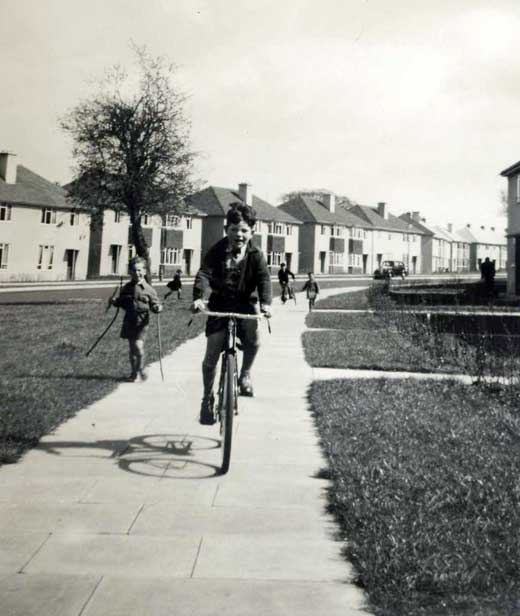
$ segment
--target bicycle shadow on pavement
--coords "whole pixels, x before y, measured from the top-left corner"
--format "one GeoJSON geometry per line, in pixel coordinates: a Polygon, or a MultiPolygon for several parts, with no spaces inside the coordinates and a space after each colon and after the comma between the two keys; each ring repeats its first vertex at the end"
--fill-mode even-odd
{"type": "Polygon", "coordinates": [[[182,480],[210,478],[220,474],[220,464],[204,459],[205,454],[220,450],[220,439],[212,438],[184,433],[180,434],[147,434],[124,439],[113,439],[89,441],[41,441],[34,450],[70,459],[99,459],[114,460],[122,471],[137,475],[164,480],[182,480]]]}

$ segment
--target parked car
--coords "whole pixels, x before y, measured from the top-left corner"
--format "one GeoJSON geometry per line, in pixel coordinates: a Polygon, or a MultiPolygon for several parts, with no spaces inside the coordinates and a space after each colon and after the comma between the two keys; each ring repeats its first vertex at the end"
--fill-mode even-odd
{"type": "Polygon", "coordinates": [[[374,279],[391,278],[396,276],[400,276],[404,279],[408,274],[407,268],[403,262],[399,261],[388,260],[382,262],[380,267],[374,271],[374,279]]]}

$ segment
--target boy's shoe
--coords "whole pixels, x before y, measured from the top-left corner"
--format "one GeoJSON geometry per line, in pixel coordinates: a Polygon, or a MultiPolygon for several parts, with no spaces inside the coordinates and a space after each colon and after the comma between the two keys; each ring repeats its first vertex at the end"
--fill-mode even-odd
{"type": "Polygon", "coordinates": [[[214,406],[214,396],[212,395],[208,398],[203,398],[201,405],[199,423],[203,425],[213,425],[216,421],[213,408],[214,406]]]}
{"type": "Polygon", "coordinates": [[[137,379],[137,374],[136,372],[132,372],[128,377],[125,378],[126,382],[135,382],[137,379]]]}
{"type": "Polygon", "coordinates": [[[242,375],[239,380],[239,394],[243,396],[252,397],[254,396],[254,393],[252,384],[251,379],[249,375],[242,375]]]}
{"type": "Polygon", "coordinates": [[[148,378],[148,373],[143,369],[141,370],[140,371],[140,376],[142,381],[146,381],[148,378]]]}

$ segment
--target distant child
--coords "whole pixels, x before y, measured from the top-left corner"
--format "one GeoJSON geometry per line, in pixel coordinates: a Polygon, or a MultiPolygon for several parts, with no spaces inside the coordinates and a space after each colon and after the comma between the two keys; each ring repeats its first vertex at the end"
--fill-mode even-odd
{"type": "MultiPolygon", "coordinates": [[[[223,312],[257,313],[257,299],[253,294],[258,293],[260,311],[269,317],[272,295],[270,275],[263,253],[251,241],[256,220],[256,211],[249,206],[238,202],[232,204],[227,213],[225,230],[227,236],[211,247],[206,255],[194,281],[192,311],[196,312],[205,310],[203,298],[207,289],[211,289],[207,310],[223,312]]],[[[213,409],[214,403],[213,388],[217,364],[225,343],[227,319],[216,317],[208,317],[206,326],[207,346],[202,365],[203,393],[200,414],[200,423],[211,426],[215,421],[213,409]]],[[[242,365],[239,380],[240,395],[253,396],[253,387],[251,381],[251,370],[259,348],[258,322],[254,320],[243,320],[237,319],[237,334],[241,341],[243,349],[242,365]]]]}
{"type": "Polygon", "coordinates": [[[182,279],[181,281],[182,273],[182,269],[177,269],[175,274],[172,280],[166,285],[170,290],[165,294],[164,299],[168,298],[173,292],[177,291],[177,298],[181,300],[182,279]]]}
{"type": "Polygon", "coordinates": [[[309,304],[309,312],[311,312],[314,306],[316,299],[319,294],[320,290],[318,282],[314,278],[313,272],[308,272],[308,279],[303,286],[302,291],[306,291],[306,296],[308,300],[309,304]]]}
{"type": "Polygon", "coordinates": [[[135,382],[139,374],[142,380],[147,380],[147,374],[144,368],[144,345],[149,322],[149,316],[150,310],[155,313],[160,313],[162,309],[157,293],[145,280],[146,266],[144,259],[134,258],[129,265],[131,280],[124,285],[118,297],[110,300],[114,306],[122,308],[125,312],[120,337],[128,340],[131,371],[128,381],[135,382]]]}
{"type": "Polygon", "coordinates": [[[292,299],[294,298],[294,294],[292,288],[290,284],[290,276],[294,282],[295,276],[287,267],[285,263],[281,263],[280,268],[278,272],[278,276],[279,282],[281,289],[281,299],[284,304],[287,300],[287,298],[292,299]]]}

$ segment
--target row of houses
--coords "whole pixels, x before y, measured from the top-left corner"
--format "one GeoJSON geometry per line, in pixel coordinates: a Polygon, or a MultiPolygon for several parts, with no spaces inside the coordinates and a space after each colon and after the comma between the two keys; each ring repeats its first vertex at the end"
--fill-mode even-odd
{"type": "MultiPolygon", "coordinates": [[[[371,273],[385,260],[405,261],[411,273],[454,272],[478,271],[480,262],[487,256],[494,261],[498,270],[506,267],[506,240],[504,234],[495,229],[469,226],[458,230],[427,224],[418,211],[393,216],[384,202],[372,207],[355,204],[337,199],[334,194],[295,197],[275,207],[252,193],[251,185],[242,182],[236,189],[210,186],[186,198],[182,214],[144,215],[141,221],[150,250],[153,274],[168,277],[178,268],[186,274],[195,274],[207,249],[224,235],[224,220],[231,203],[238,201],[253,207],[258,217],[253,240],[264,252],[273,274],[284,261],[293,272],[313,271],[322,274],[349,273],[371,273]]],[[[86,212],[72,206],[63,187],[49,181],[22,165],[18,165],[13,154],[0,151],[0,281],[49,280],[81,279],[126,274],[128,261],[134,254],[129,218],[123,212],[106,210],[101,224],[86,212]]]]}

